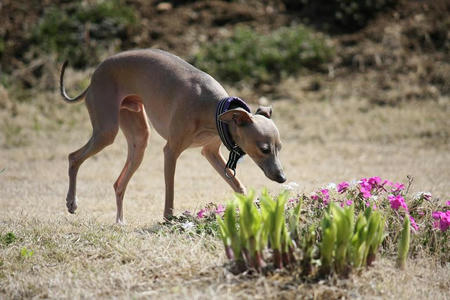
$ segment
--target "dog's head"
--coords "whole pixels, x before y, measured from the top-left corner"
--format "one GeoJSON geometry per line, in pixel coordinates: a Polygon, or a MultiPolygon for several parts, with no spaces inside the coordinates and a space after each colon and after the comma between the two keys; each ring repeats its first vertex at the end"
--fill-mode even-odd
{"type": "Polygon", "coordinates": [[[259,107],[254,116],[243,109],[239,108],[230,110],[220,115],[219,119],[229,125],[231,135],[239,147],[246,152],[263,171],[268,178],[277,182],[282,183],[286,181],[282,166],[277,155],[281,149],[281,144],[279,132],[271,118],[272,112],[272,107],[259,107]]]}

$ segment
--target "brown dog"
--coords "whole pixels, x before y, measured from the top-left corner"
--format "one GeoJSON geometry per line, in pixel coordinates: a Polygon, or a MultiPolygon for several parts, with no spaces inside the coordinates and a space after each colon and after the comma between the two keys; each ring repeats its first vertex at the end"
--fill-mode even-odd
{"type": "Polygon", "coordinates": [[[141,163],[150,133],[148,119],[155,129],[167,142],[164,148],[164,172],[166,188],[164,218],[173,214],[174,176],[177,158],[188,147],[203,147],[201,152],[219,173],[236,192],[245,193],[245,188],[233,173],[237,159],[246,152],[264,172],[267,177],[281,183],[286,180],[277,155],[281,148],[279,132],[271,118],[271,108],[262,107],[252,116],[247,106],[239,98],[231,98],[220,84],[209,75],[197,69],[178,57],[160,50],[134,50],[120,53],[109,58],[100,64],[93,74],[89,87],[81,94],[73,99],[66,95],[63,83],[64,72],[67,62],[63,66],[60,79],[62,95],[66,101],[72,103],[80,101],[85,98],[93,129],[92,136],[85,146],[69,155],[69,188],[66,200],[67,207],[70,213],[74,213],[77,207],[76,194],[76,178],[79,167],[88,158],[113,143],[120,126],[128,142],[128,156],[125,165],[114,186],[116,195],[117,213],[116,222],[123,223],[123,197],[128,182],[141,163]],[[221,143],[221,138],[231,151],[230,160],[226,163],[219,150],[221,143]],[[218,104],[223,104],[228,105],[227,109],[221,111],[218,104]]]}

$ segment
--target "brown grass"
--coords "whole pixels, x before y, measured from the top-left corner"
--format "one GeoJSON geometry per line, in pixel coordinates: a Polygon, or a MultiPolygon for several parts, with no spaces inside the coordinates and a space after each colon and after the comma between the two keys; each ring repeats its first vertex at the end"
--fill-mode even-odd
{"type": "MultiPolygon", "coordinates": [[[[440,266],[427,257],[410,260],[406,271],[396,270],[392,257],[381,258],[373,268],[352,275],[349,279],[331,279],[316,283],[308,283],[282,272],[266,276],[232,275],[223,267],[226,262],[220,241],[213,237],[170,233],[157,227],[162,217],[164,190],[162,152],[163,140],[155,134],[151,138],[144,162],[129,185],[125,201],[125,218],[129,225],[122,227],[114,225],[115,204],[112,186],[126,158],[125,139],[119,134],[115,144],[87,161],[80,169],[78,185],[79,209],[76,215],[68,215],[64,200],[68,183],[67,172],[67,154],[83,145],[89,137],[91,128],[84,105],[65,105],[55,93],[39,94],[30,102],[8,102],[8,108],[0,109],[0,169],[7,168],[0,175],[0,233],[14,232],[18,239],[10,245],[0,245],[0,298],[188,298],[304,298],[327,299],[337,298],[448,299],[450,287],[448,279],[449,265],[440,266]],[[24,247],[35,252],[31,257],[21,257],[20,252],[24,247]]],[[[292,88],[291,98],[274,102],[274,118],[280,129],[284,145],[281,157],[290,181],[300,183],[300,191],[307,192],[327,183],[375,175],[402,182],[408,174],[414,177],[413,191],[429,191],[442,200],[448,200],[450,187],[449,100],[411,102],[397,106],[373,106],[364,99],[333,97],[332,90],[324,91],[322,100],[313,101],[294,86],[299,82],[287,82],[292,88]]],[[[179,161],[176,177],[176,212],[197,210],[209,202],[224,203],[231,195],[231,191],[195,149],[183,154],[179,161]]],[[[264,186],[275,192],[281,187],[269,181],[247,157],[238,167],[238,174],[248,187],[260,188],[264,186]]]]}

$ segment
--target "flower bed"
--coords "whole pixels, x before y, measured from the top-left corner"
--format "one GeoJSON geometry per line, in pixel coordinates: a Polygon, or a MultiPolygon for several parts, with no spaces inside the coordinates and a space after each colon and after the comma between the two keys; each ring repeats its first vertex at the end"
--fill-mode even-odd
{"type": "Polygon", "coordinates": [[[246,196],[238,194],[226,206],[210,204],[196,213],[186,212],[182,215],[164,223],[174,230],[200,234],[213,234],[221,238],[224,244],[226,254],[232,263],[232,271],[237,272],[252,270],[263,272],[283,268],[299,270],[303,276],[319,277],[334,273],[345,275],[355,269],[371,265],[379,253],[391,257],[397,257],[397,263],[400,268],[404,268],[408,257],[424,254],[432,255],[442,262],[449,262],[448,228],[450,223],[450,201],[443,203],[429,193],[421,192],[412,197],[408,194],[413,180],[409,177],[407,184],[393,182],[376,177],[370,177],[351,182],[331,183],[308,195],[302,194],[289,197],[297,187],[293,182],[285,186],[285,190],[274,198],[265,189],[256,200],[253,190],[246,196]]]}

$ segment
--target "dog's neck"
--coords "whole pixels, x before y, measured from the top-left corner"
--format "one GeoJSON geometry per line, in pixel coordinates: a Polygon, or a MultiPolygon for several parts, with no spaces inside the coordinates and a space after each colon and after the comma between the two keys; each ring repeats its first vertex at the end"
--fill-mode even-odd
{"type": "Polygon", "coordinates": [[[215,116],[217,129],[220,138],[222,142],[230,152],[228,160],[226,167],[234,171],[236,167],[237,162],[240,158],[246,154],[240,147],[236,142],[235,135],[236,137],[236,129],[234,124],[228,124],[220,120],[219,117],[222,114],[228,111],[233,109],[240,108],[250,113],[252,113],[248,105],[241,99],[237,97],[225,97],[218,102],[215,116]]]}

